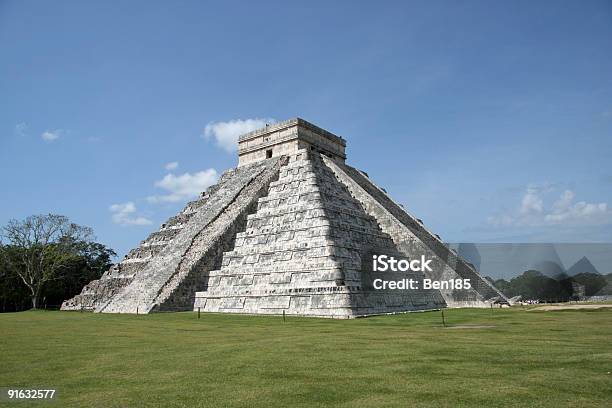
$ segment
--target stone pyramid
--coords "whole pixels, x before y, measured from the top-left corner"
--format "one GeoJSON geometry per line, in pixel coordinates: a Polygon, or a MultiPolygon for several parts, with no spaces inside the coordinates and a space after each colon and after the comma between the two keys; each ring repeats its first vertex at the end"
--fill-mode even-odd
{"type": "Polygon", "coordinates": [[[345,140],[299,118],[267,126],[239,137],[239,166],[224,173],[217,184],[211,187],[197,200],[189,203],[181,213],[169,220],[99,279],[87,284],[79,295],[63,303],[62,310],[84,309],[108,313],[146,313],[157,311],[198,310],[202,311],[259,314],[287,314],[342,318],[448,307],[487,307],[493,302],[506,302],[505,297],[480,276],[473,267],[450,249],[418,219],[409,214],[368,178],[367,174],[345,164],[345,140]],[[472,289],[377,289],[373,283],[375,278],[449,281],[453,279],[470,279],[472,289]],[[428,258],[433,272],[373,272],[372,256],[382,254],[407,259],[428,258]]]}

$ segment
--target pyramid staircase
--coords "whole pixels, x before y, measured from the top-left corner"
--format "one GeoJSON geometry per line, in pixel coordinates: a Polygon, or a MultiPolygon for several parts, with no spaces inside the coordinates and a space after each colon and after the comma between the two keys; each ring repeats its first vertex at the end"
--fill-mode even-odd
{"type": "Polygon", "coordinates": [[[84,309],[108,313],[147,313],[154,310],[191,310],[193,306],[193,295],[201,280],[201,269],[220,263],[219,254],[231,248],[236,231],[243,228],[246,216],[260,195],[265,194],[269,183],[277,177],[283,158],[277,158],[264,162],[259,162],[225,172],[217,184],[208,189],[199,200],[189,203],[179,215],[170,219],[159,231],[152,234],[137,248],[131,251],[123,261],[114,266],[99,279],[88,284],[78,296],[64,302],[62,310],[84,309]]]}

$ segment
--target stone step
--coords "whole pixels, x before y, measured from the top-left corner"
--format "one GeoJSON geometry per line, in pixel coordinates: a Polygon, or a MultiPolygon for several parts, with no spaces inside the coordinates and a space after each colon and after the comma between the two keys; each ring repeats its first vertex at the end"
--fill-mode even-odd
{"type": "MultiPolygon", "coordinates": [[[[233,207],[244,209],[252,202],[256,202],[259,192],[253,191],[262,172],[267,171],[268,177],[278,173],[275,162],[271,162],[266,165],[260,163],[250,166],[245,166],[230,172],[226,172],[215,189],[210,189],[206,198],[206,205],[201,207],[189,220],[175,237],[158,252],[152,255],[151,259],[144,269],[136,275],[133,281],[98,311],[108,313],[134,313],[138,309],[139,313],[147,313],[170,297],[189,274],[190,266],[208,252],[210,246],[215,244],[214,235],[231,226],[232,219],[239,215],[239,211],[233,207]],[[163,293],[162,299],[157,298],[163,293]]],[[[190,208],[194,208],[193,204],[189,203],[190,208]]]]}

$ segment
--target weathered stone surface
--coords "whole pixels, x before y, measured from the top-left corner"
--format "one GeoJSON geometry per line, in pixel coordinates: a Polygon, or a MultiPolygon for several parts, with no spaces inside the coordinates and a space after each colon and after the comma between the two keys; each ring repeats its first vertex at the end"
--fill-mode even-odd
{"type": "Polygon", "coordinates": [[[99,279],[85,286],[81,294],[63,303],[62,310],[84,309],[99,312],[134,313],[146,313],[165,304],[169,310],[192,309],[195,290],[188,290],[195,278],[195,263],[201,268],[209,263],[211,267],[220,261],[219,254],[215,257],[215,251],[220,253],[231,247],[236,228],[243,228],[240,224],[255,199],[266,192],[268,182],[276,177],[282,158],[256,163],[226,172],[217,184],[206,191],[200,199],[189,203],[181,214],[168,220],[159,231],[152,234],[137,248],[131,251],[122,262],[114,266],[99,279]],[[185,278],[179,280],[177,276],[185,278]]]}
{"type": "Polygon", "coordinates": [[[324,157],[325,163],[333,170],[337,178],[348,187],[352,195],[358,199],[366,211],[376,218],[382,229],[390,235],[403,254],[410,258],[416,257],[424,254],[428,259],[432,259],[433,273],[428,273],[427,277],[435,280],[462,279],[469,279],[474,289],[470,291],[462,290],[452,290],[441,291],[447,305],[452,307],[487,306],[486,301],[490,299],[494,299],[502,295],[492,285],[478,274],[475,269],[444,244],[439,237],[427,230],[419,220],[405,211],[401,206],[393,201],[384,190],[374,184],[361,172],[349,166],[334,162],[324,157]]]}
{"type": "Polygon", "coordinates": [[[188,204],[180,214],[170,219],[102,277],[86,286],[81,294],[63,304],[63,309],[86,309],[110,313],[148,313],[154,311],[197,310],[215,312],[264,314],[287,314],[344,318],[445,307],[484,306],[504,297],[417,219],[408,213],[363,173],[345,164],[343,139],[300,119],[294,119],[241,136],[239,145],[240,166],[225,173],[216,185],[209,188],[199,199],[188,204]],[[381,273],[372,271],[372,257],[375,253],[413,259],[423,255],[432,260],[432,272],[385,272],[384,278],[389,280],[430,278],[435,280],[470,279],[474,287],[470,290],[374,290],[371,281],[381,273]]]}
{"type": "Polygon", "coordinates": [[[170,242],[155,254],[141,272],[136,275],[132,282],[111,298],[109,302],[95,310],[106,313],[146,313],[165,304],[176,308],[191,309],[193,302],[193,293],[199,284],[204,285],[206,268],[215,265],[215,255],[218,251],[217,244],[229,250],[237,228],[254,200],[266,192],[269,182],[276,177],[281,163],[279,158],[242,167],[226,178],[221,187],[214,192],[170,242]]]}
{"type": "Polygon", "coordinates": [[[346,157],[345,152],[346,143],[344,139],[299,118],[289,120],[273,124],[240,136],[239,143],[239,166],[268,158],[284,155],[290,155],[301,149],[322,153],[337,160],[344,161],[346,157]]]}

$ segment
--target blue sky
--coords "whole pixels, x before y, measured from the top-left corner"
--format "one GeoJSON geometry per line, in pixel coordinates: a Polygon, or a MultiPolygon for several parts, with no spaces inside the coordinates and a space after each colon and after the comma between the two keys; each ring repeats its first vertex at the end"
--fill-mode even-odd
{"type": "Polygon", "coordinates": [[[606,1],[326,2],[182,2],[0,1],[0,223],[36,213],[57,212],[94,229],[99,239],[122,255],[179,210],[196,192],[238,161],[227,142],[235,131],[269,118],[279,120],[299,116],[348,139],[348,163],[364,170],[445,240],[485,242],[611,242],[612,234],[612,3],[606,1]]]}

